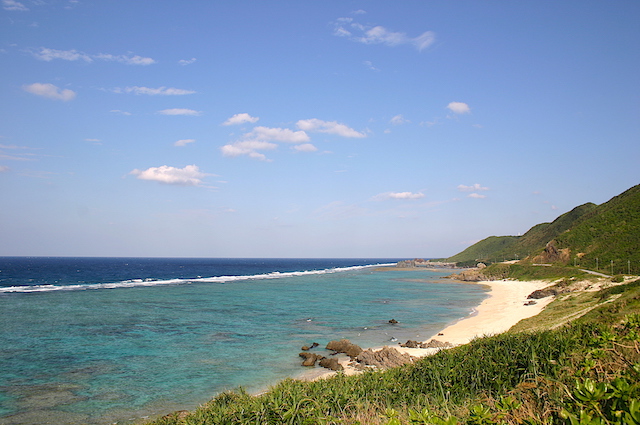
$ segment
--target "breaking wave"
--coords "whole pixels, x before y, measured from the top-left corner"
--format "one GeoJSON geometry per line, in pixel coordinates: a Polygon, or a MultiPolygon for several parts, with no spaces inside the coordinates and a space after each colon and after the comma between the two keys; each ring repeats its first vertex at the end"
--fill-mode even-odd
{"type": "Polygon", "coordinates": [[[202,277],[190,278],[181,278],[161,280],[151,279],[133,279],[110,283],[81,284],[65,285],[44,285],[22,286],[0,287],[0,293],[27,293],[61,291],[86,290],[110,289],[140,287],[201,283],[223,283],[239,281],[272,279],[301,276],[316,275],[351,271],[374,267],[391,266],[395,263],[389,263],[387,264],[376,264],[334,268],[318,270],[287,272],[274,272],[263,274],[250,275],[202,277]]]}

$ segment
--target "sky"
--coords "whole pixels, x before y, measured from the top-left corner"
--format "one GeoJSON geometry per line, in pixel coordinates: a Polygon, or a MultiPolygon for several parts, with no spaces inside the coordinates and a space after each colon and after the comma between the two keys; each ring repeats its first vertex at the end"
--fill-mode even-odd
{"type": "Polygon", "coordinates": [[[365,0],[281,1],[159,0],[0,0],[0,256],[433,258],[450,256],[491,235],[521,235],[535,224],[547,222],[585,202],[603,203],[640,182],[640,2],[635,0],[603,1],[365,0]]]}

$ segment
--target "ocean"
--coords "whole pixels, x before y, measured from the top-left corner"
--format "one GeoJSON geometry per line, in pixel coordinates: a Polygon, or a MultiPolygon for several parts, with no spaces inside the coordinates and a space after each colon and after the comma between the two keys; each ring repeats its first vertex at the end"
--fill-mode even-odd
{"type": "Polygon", "coordinates": [[[96,424],[133,423],[147,417],[183,409],[192,410],[223,391],[242,387],[250,392],[259,392],[285,377],[296,377],[305,372],[298,354],[303,345],[319,342],[319,353],[329,340],[347,338],[363,347],[393,346],[408,339],[426,340],[447,325],[466,316],[487,296],[482,286],[457,283],[444,278],[450,271],[379,270],[374,266],[395,264],[398,259],[249,259],[0,257],[0,424],[96,424]]]}

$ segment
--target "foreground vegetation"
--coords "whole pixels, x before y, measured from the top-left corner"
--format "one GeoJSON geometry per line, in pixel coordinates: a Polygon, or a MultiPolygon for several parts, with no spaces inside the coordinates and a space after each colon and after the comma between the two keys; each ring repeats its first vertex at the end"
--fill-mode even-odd
{"type": "Polygon", "coordinates": [[[520,328],[498,336],[479,338],[466,345],[443,351],[404,367],[352,376],[338,375],[329,379],[312,382],[285,380],[261,396],[252,396],[241,390],[222,394],[189,415],[171,415],[154,422],[158,425],[183,424],[383,424],[387,425],[418,424],[640,424],[640,285],[640,280],[595,292],[586,292],[560,297],[530,323],[521,322],[520,328]]]}

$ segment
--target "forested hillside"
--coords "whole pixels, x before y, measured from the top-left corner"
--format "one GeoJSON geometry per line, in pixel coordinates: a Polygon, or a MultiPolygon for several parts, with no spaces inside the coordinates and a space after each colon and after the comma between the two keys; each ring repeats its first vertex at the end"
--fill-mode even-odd
{"type": "Polygon", "coordinates": [[[515,259],[536,262],[568,264],[607,271],[612,274],[633,273],[640,273],[640,185],[636,185],[623,193],[600,205],[589,203],[583,204],[560,216],[551,223],[542,223],[535,226],[522,236],[491,236],[446,260],[452,262],[457,262],[461,265],[469,265],[479,262],[490,263],[515,259]]]}

